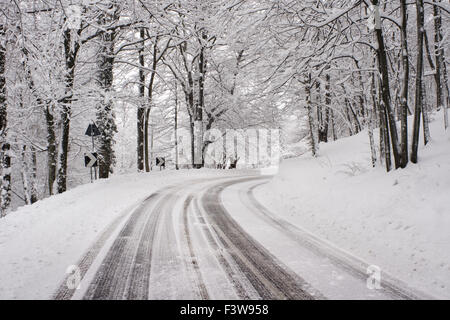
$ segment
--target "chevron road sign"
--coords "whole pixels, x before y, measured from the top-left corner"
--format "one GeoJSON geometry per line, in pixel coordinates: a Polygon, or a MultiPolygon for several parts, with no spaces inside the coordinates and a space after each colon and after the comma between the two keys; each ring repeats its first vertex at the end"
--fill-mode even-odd
{"type": "Polygon", "coordinates": [[[91,152],[93,153],[85,153],[85,166],[88,167],[92,168],[93,167],[97,167],[98,165],[98,154],[95,152],[91,152]]]}
{"type": "Polygon", "coordinates": [[[156,157],[156,166],[158,166],[161,168],[159,169],[164,168],[165,170],[165,158],[163,157],[156,157]]]}

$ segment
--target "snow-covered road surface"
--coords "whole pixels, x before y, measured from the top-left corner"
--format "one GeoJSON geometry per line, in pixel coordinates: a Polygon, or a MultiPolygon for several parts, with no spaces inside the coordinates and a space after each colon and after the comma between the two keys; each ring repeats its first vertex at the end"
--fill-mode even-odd
{"type": "Polygon", "coordinates": [[[73,283],[73,275],[68,276],[55,294],[55,299],[328,299],[411,299],[425,297],[386,275],[382,275],[381,289],[368,289],[367,284],[366,264],[283,220],[262,206],[253,195],[253,190],[267,181],[268,177],[257,175],[244,175],[240,176],[194,179],[163,188],[149,196],[128,215],[121,216],[111,223],[76,266],[82,281],[77,289],[67,285],[73,283]]]}

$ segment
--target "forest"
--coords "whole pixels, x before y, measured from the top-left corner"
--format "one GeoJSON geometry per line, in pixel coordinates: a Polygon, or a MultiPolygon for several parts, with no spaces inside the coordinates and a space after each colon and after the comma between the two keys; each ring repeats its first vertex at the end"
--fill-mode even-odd
{"type": "Polygon", "coordinates": [[[204,161],[194,162],[195,157],[202,157],[215,142],[203,134],[212,129],[277,129],[281,131],[281,149],[284,157],[295,157],[300,151],[288,146],[304,141],[312,155],[318,155],[322,144],[364,132],[370,147],[372,166],[381,166],[388,172],[420,162],[419,146],[433,140],[428,125],[435,114],[443,113],[443,127],[448,128],[449,86],[447,65],[449,46],[449,2],[436,0],[104,0],[0,0],[0,169],[1,175],[0,216],[4,216],[18,206],[32,203],[89,181],[89,171],[83,166],[83,154],[92,150],[93,141],[98,155],[98,177],[102,179],[124,172],[148,172],[155,168],[155,156],[165,156],[171,167],[180,169],[205,167],[204,161]],[[188,165],[169,156],[179,142],[176,131],[181,128],[189,131],[191,143],[188,165]],[[94,138],[85,135],[86,127],[94,122],[101,133],[94,138]]]}

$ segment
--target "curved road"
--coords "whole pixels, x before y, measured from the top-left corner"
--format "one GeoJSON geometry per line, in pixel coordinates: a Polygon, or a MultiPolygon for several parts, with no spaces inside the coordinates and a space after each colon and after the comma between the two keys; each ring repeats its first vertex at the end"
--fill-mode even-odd
{"type": "Polygon", "coordinates": [[[55,294],[54,299],[316,299],[335,298],[414,299],[422,297],[400,282],[385,275],[382,289],[374,291],[366,288],[365,264],[357,259],[329,246],[313,236],[281,219],[258,203],[253,195],[253,190],[268,179],[268,177],[249,175],[188,181],[182,185],[166,187],[148,197],[126,217],[120,217],[110,225],[77,264],[77,275],[82,281],[76,289],[70,285],[73,280],[73,275],[68,276],[55,294]],[[342,274],[339,291],[331,282],[322,280],[337,273],[342,274]],[[283,250],[275,250],[281,240],[284,247],[290,248],[289,254],[283,254],[283,250]],[[301,269],[308,265],[314,265],[309,269],[301,269]],[[350,295],[356,290],[356,297],[350,295]]]}

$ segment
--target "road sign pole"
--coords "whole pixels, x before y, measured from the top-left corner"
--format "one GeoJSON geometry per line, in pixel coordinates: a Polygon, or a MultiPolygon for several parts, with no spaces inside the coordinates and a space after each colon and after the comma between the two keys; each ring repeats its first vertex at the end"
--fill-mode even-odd
{"type": "Polygon", "coordinates": [[[95,151],[95,142],[94,137],[100,135],[102,135],[101,134],[97,126],[96,126],[94,121],[92,121],[92,123],[88,125],[88,127],[85,133],[85,135],[90,136],[92,140],[92,153],[87,156],[85,156],[85,166],[89,166],[90,170],[91,182],[93,182],[94,178],[97,180],[97,173],[98,159],[97,154],[95,151]],[[94,174],[93,176],[93,172],[92,167],[94,167],[94,174]]]}
{"type": "MultiPolygon", "coordinates": [[[[93,152],[95,152],[95,148],[94,135],[94,131],[93,129],[91,134],[92,142],[92,148],[93,152]]],[[[98,168],[94,167],[94,177],[96,181],[97,179],[97,169],[98,168]]],[[[92,180],[92,167],[91,169],[91,182],[92,180]]]]}

